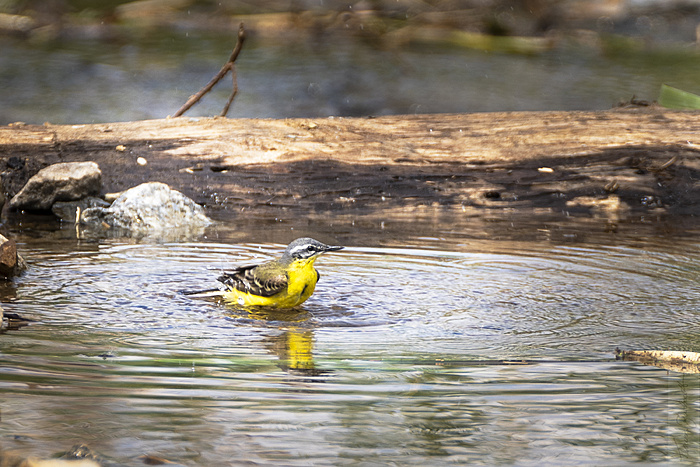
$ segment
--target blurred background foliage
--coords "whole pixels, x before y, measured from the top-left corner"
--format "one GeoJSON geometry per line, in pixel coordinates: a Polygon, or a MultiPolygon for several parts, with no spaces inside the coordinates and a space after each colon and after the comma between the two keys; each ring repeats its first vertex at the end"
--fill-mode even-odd
{"type": "Polygon", "coordinates": [[[694,43],[697,39],[697,28],[700,18],[700,1],[694,0],[363,0],[356,1],[328,0],[144,0],[132,1],[106,0],[0,0],[0,32],[34,37],[80,37],[92,39],[111,38],[120,33],[120,27],[132,26],[189,29],[231,28],[231,22],[244,20],[254,30],[277,34],[294,32],[318,35],[332,33],[353,35],[374,41],[379,45],[399,45],[412,40],[446,40],[446,30],[501,37],[508,36],[548,37],[554,42],[558,35],[566,35],[594,44],[600,35],[618,35],[643,41],[646,45],[671,42],[694,43]]]}

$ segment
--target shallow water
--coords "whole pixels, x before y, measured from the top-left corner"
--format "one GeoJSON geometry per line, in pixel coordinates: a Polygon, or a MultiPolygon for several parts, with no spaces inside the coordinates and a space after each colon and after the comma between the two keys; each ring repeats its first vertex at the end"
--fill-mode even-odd
{"type": "MultiPolygon", "coordinates": [[[[496,241],[467,239],[459,235],[413,236],[376,241],[360,232],[335,237],[326,230],[320,240],[348,245],[345,250],[322,257],[316,264],[322,275],[316,293],[301,309],[278,313],[250,312],[182,295],[180,291],[210,287],[221,269],[275,257],[284,245],[239,240],[241,233],[221,225],[202,238],[180,243],[154,243],[119,240],[77,241],[68,234],[17,232],[16,237],[31,269],[1,291],[5,309],[35,320],[31,325],[0,335],[0,444],[27,454],[49,456],[84,442],[119,465],[143,465],[138,456],[151,453],[185,465],[304,465],[393,464],[556,465],[693,464],[700,459],[700,376],[675,373],[635,363],[614,361],[613,349],[669,349],[699,351],[700,245],[696,239],[618,238],[613,242],[496,241]]],[[[277,227],[261,238],[294,238],[288,228],[277,227]]]]}

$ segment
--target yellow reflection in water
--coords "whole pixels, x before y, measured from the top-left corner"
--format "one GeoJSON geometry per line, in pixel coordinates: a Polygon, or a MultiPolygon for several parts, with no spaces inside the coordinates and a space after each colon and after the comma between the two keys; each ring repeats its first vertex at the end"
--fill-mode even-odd
{"type": "Polygon", "coordinates": [[[313,356],[314,334],[313,330],[292,325],[302,323],[308,320],[309,315],[303,308],[283,309],[260,307],[242,308],[229,305],[229,315],[236,318],[246,317],[257,320],[280,323],[281,334],[268,336],[269,348],[279,359],[279,365],[283,370],[308,375],[315,375],[321,373],[316,370],[313,356]]]}

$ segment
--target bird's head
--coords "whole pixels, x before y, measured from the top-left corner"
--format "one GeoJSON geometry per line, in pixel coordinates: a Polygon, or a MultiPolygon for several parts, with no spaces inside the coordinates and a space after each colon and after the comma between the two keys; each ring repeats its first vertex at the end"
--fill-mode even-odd
{"type": "Polygon", "coordinates": [[[289,244],[284,253],[282,259],[288,261],[306,261],[311,260],[324,253],[330,251],[336,251],[344,248],[341,246],[330,246],[308,237],[304,237],[295,240],[289,244]]]}

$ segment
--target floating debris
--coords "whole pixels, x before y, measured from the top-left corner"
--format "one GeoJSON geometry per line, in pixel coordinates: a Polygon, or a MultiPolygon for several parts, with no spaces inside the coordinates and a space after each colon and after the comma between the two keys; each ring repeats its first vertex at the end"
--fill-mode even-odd
{"type": "Polygon", "coordinates": [[[683,373],[690,373],[695,374],[700,373],[700,353],[695,352],[652,350],[630,350],[626,351],[618,349],[615,350],[616,359],[627,361],[637,361],[644,364],[656,366],[665,369],[683,373]]]}

